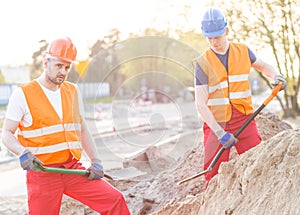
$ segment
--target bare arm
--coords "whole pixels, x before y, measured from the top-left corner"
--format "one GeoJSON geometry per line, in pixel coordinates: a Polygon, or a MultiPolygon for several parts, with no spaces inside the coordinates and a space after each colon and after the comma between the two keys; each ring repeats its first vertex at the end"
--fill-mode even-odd
{"type": "Polygon", "coordinates": [[[2,141],[5,146],[12,152],[18,156],[22,154],[25,150],[25,146],[24,148],[19,142],[15,135],[14,135],[19,123],[19,122],[11,120],[6,118],[4,121],[3,129],[2,134],[2,141]]]}
{"type": "Polygon", "coordinates": [[[90,159],[91,163],[91,165],[88,169],[89,173],[88,179],[90,180],[99,179],[103,177],[104,177],[103,167],[101,163],[101,160],[99,159],[96,147],[95,142],[88,128],[85,120],[83,119],[81,127],[81,131],[82,137],[81,136],[82,144],[83,148],[87,155],[90,159]]]}
{"type": "Polygon", "coordinates": [[[261,72],[268,77],[274,80],[275,78],[275,76],[280,75],[275,69],[272,65],[269,64],[258,58],[257,59],[252,65],[253,68],[261,72]]]}
{"type": "Polygon", "coordinates": [[[86,123],[85,119],[82,120],[81,131],[81,139],[83,148],[86,153],[91,160],[94,159],[99,159],[98,153],[97,152],[96,145],[91,133],[88,128],[86,123]]]}
{"type": "Polygon", "coordinates": [[[96,159],[100,160],[97,151],[95,141],[87,125],[85,118],[84,119],[85,113],[84,106],[81,93],[79,89],[77,87],[78,100],[79,104],[80,114],[82,118],[81,129],[81,140],[82,146],[87,155],[90,159],[90,160],[95,159],[96,159]]]}
{"type": "Polygon", "coordinates": [[[202,119],[214,132],[218,138],[222,137],[224,133],[224,131],[222,127],[221,127],[215,119],[212,113],[208,107],[207,105],[208,95],[208,89],[207,91],[208,85],[200,85],[195,87],[195,101],[198,113],[199,113],[202,119]]]}

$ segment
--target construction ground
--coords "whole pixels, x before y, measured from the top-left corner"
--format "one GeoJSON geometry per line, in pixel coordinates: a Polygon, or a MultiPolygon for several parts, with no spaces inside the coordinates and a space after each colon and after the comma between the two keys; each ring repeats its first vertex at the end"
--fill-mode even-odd
{"type": "MultiPolygon", "coordinates": [[[[146,144],[140,149],[134,144],[128,144],[128,147],[118,147],[112,143],[121,144],[122,140],[126,142],[136,142],[134,133],[121,132],[121,128],[111,128],[115,136],[103,135],[101,143],[97,141],[104,157],[103,162],[106,169],[118,174],[118,180],[104,179],[120,190],[124,194],[130,210],[133,215],[222,215],[263,215],[268,214],[293,215],[300,214],[300,121],[283,121],[279,119],[278,115],[267,109],[256,117],[256,121],[263,140],[258,146],[238,156],[232,148],[230,161],[222,164],[217,175],[212,180],[206,190],[203,176],[194,179],[178,186],[178,181],[202,171],[203,154],[201,125],[193,110],[189,111],[185,110],[180,113],[191,113],[180,116],[181,124],[179,128],[175,118],[171,123],[166,122],[155,128],[143,128],[141,132],[148,135],[137,138],[141,141],[153,140],[153,135],[159,139],[155,144],[146,144]],[[106,148],[111,148],[106,153],[102,150],[106,148]],[[120,140],[114,138],[121,136],[120,140]],[[128,153],[123,153],[129,148],[128,153]]],[[[0,214],[10,215],[27,214],[27,203],[25,183],[25,173],[20,167],[17,159],[0,163],[0,214]]],[[[97,214],[80,203],[65,196],[61,208],[61,215],[86,214],[97,214]]],[[[181,107],[177,110],[182,110],[187,107],[181,107]]]]}

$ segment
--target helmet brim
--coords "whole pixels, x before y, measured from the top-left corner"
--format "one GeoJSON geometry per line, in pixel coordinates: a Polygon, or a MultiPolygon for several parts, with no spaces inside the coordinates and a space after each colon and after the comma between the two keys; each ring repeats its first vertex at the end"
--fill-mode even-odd
{"type": "Polygon", "coordinates": [[[224,27],[224,28],[218,31],[210,32],[206,32],[202,30],[202,33],[205,37],[210,38],[216,37],[221,35],[225,33],[227,26],[224,27]]]}
{"type": "Polygon", "coordinates": [[[56,56],[48,54],[47,52],[45,56],[45,57],[51,59],[57,59],[62,60],[69,63],[77,64],[80,62],[77,60],[73,60],[66,58],[56,56]]]}

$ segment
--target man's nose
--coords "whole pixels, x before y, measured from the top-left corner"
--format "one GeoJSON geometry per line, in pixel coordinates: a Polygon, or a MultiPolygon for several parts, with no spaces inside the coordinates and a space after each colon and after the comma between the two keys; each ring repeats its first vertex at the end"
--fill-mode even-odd
{"type": "Polygon", "coordinates": [[[67,74],[69,70],[69,68],[66,64],[66,66],[62,66],[60,69],[60,73],[65,74],[67,74]]]}

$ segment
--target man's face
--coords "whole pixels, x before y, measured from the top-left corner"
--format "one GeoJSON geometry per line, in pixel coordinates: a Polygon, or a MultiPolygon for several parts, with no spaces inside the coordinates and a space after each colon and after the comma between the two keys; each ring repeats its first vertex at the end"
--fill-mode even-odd
{"type": "Polygon", "coordinates": [[[219,52],[221,53],[225,51],[226,51],[227,47],[227,39],[228,29],[224,32],[225,33],[221,35],[216,37],[208,38],[207,39],[210,44],[212,49],[216,52],[219,53],[219,52]]]}
{"type": "Polygon", "coordinates": [[[62,84],[67,77],[68,73],[69,72],[71,67],[71,63],[58,59],[51,59],[47,58],[45,62],[45,67],[46,77],[48,80],[49,81],[56,85],[58,85],[62,84]]]}

